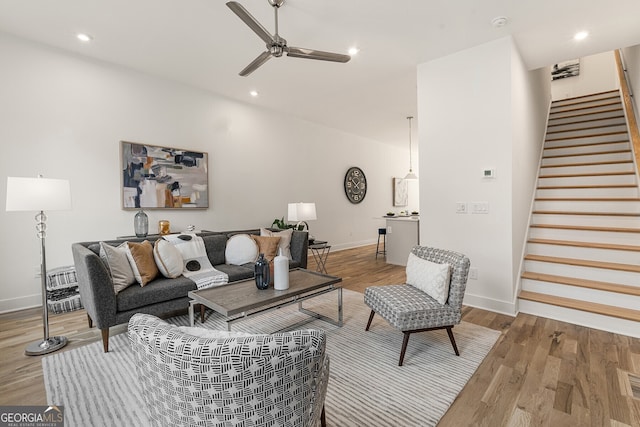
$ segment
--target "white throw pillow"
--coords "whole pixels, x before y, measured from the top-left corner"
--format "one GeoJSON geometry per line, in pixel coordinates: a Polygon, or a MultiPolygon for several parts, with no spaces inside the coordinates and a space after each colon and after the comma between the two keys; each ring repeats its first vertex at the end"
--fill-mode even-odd
{"type": "Polygon", "coordinates": [[[106,262],[111,276],[115,293],[117,294],[132,284],[137,282],[127,257],[128,245],[126,241],[117,247],[112,246],[104,242],[100,242],[100,257],[106,262]]]}
{"type": "Polygon", "coordinates": [[[421,258],[410,252],[406,268],[407,283],[423,291],[433,298],[441,304],[445,304],[448,298],[450,278],[450,265],[445,263],[441,264],[435,263],[421,258]]]}
{"type": "Polygon", "coordinates": [[[225,250],[225,260],[226,264],[241,265],[248,263],[255,262],[258,257],[258,244],[247,234],[237,234],[228,239],[225,250]]]}
{"type": "Polygon", "coordinates": [[[183,258],[178,248],[169,242],[163,239],[158,239],[155,244],[153,253],[154,255],[154,259],[158,268],[163,276],[169,278],[176,278],[182,275],[183,269],[183,258]]]}
{"type": "Polygon", "coordinates": [[[275,232],[261,227],[260,232],[260,236],[277,237],[281,237],[278,246],[277,254],[280,254],[280,250],[282,250],[284,256],[287,256],[292,261],[292,257],[290,247],[293,231],[293,229],[289,229],[281,231],[275,232]]]}

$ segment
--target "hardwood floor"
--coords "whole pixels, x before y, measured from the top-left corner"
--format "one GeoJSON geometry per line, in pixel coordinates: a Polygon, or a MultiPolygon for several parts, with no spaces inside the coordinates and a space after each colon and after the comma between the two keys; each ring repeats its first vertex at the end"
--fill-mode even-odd
{"type": "MultiPolygon", "coordinates": [[[[440,422],[439,426],[640,426],[640,340],[525,314],[512,317],[466,306],[463,311],[463,321],[502,331],[501,337],[440,422]]],[[[26,344],[42,337],[41,312],[38,308],[0,315],[0,404],[39,405],[46,403],[40,357],[23,356],[26,344]]],[[[342,277],[344,288],[361,292],[369,285],[403,283],[405,278],[404,267],[387,265],[382,257],[375,258],[375,245],[332,253],[328,256],[328,273],[342,277]]],[[[71,341],[61,352],[100,340],[99,332],[88,329],[85,312],[81,311],[50,316],[50,335],[66,335],[71,341]]],[[[311,256],[309,268],[316,268],[311,256]]],[[[124,330],[124,324],[117,329],[124,330]]]]}

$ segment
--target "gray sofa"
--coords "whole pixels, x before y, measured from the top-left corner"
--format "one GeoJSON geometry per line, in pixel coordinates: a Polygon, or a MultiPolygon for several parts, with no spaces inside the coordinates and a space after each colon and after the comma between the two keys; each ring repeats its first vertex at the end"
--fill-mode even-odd
{"type": "MultiPolygon", "coordinates": [[[[99,241],[72,243],[72,250],[82,303],[87,311],[89,327],[95,326],[101,330],[104,351],[108,353],[109,327],[120,324],[127,323],[134,314],[141,313],[162,316],[174,311],[188,308],[189,303],[188,292],[197,289],[194,282],[182,276],[174,279],[170,279],[160,276],[145,286],[130,286],[116,294],[113,285],[109,271],[99,255],[100,248],[99,241]]],[[[215,268],[228,274],[229,283],[252,278],[254,274],[253,263],[240,266],[225,264],[226,241],[233,235],[242,233],[259,235],[260,229],[219,232],[207,232],[197,234],[203,238],[209,260],[215,268]]],[[[292,235],[290,268],[307,268],[308,232],[295,230],[292,235]]],[[[125,241],[140,242],[145,240],[156,241],[153,237],[111,240],[104,242],[116,246],[125,241]]]]}

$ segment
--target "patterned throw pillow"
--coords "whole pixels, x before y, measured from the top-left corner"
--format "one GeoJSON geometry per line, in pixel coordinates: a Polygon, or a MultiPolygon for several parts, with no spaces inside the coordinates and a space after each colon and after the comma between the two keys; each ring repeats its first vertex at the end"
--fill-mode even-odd
{"type": "Polygon", "coordinates": [[[127,249],[127,256],[137,282],[142,286],[144,286],[154,279],[159,273],[158,269],[155,262],[153,254],[153,247],[149,241],[146,240],[141,243],[128,242],[127,249]]]}
{"type": "Polygon", "coordinates": [[[158,239],[154,246],[153,255],[157,266],[163,276],[169,278],[176,278],[182,275],[183,269],[183,258],[179,250],[171,243],[163,239],[158,239]]]}
{"type": "Polygon", "coordinates": [[[258,246],[254,240],[247,234],[237,234],[230,237],[227,242],[225,250],[225,260],[226,264],[237,265],[241,265],[256,261],[258,257],[258,246]]]}
{"type": "Polygon", "coordinates": [[[132,284],[136,282],[136,280],[127,257],[127,243],[125,242],[117,247],[112,246],[104,242],[100,242],[100,257],[105,261],[112,279],[115,294],[117,294],[132,284]]]}
{"type": "Polygon", "coordinates": [[[435,263],[421,258],[410,252],[406,268],[407,283],[423,291],[433,298],[441,304],[445,304],[448,298],[450,278],[450,265],[445,263],[441,264],[435,263]]]}

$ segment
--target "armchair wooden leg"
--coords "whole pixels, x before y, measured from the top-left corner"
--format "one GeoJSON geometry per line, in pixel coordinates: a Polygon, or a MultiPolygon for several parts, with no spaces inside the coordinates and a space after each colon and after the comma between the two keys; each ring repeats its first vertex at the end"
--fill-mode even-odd
{"type": "Polygon", "coordinates": [[[372,310],[371,311],[367,325],[365,329],[365,331],[368,331],[373,318],[375,314],[375,312],[376,311],[372,310]]]}
{"type": "Polygon", "coordinates": [[[326,427],[326,422],[325,409],[324,404],[322,409],[321,416],[321,427],[326,427]]]}
{"type": "Polygon", "coordinates": [[[452,328],[454,327],[450,326],[452,327],[447,327],[446,329],[452,345],[454,349],[456,355],[458,356],[460,355],[456,344],[455,339],[453,335],[452,328]]]}
{"type": "Polygon", "coordinates": [[[403,361],[405,354],[408,342],[411,332],[409,331],[405,331],[404,334],[403,342],[398,366],[402,366],[403,365],[403,361]]]}
{"type": "Polygon", "coordinates": [[[109,328],[104,328],[106,329],[101,329],[102,339],[103,343],[103,347],[104,353],[107,353],[108,351],[109,339],[109,328]]]}
{"type": "Polygon", "coordinates": [[[87,312],[87,315],[88,325],[90,329],[93,328],[93,322],[91,318],[87,312]]]}

